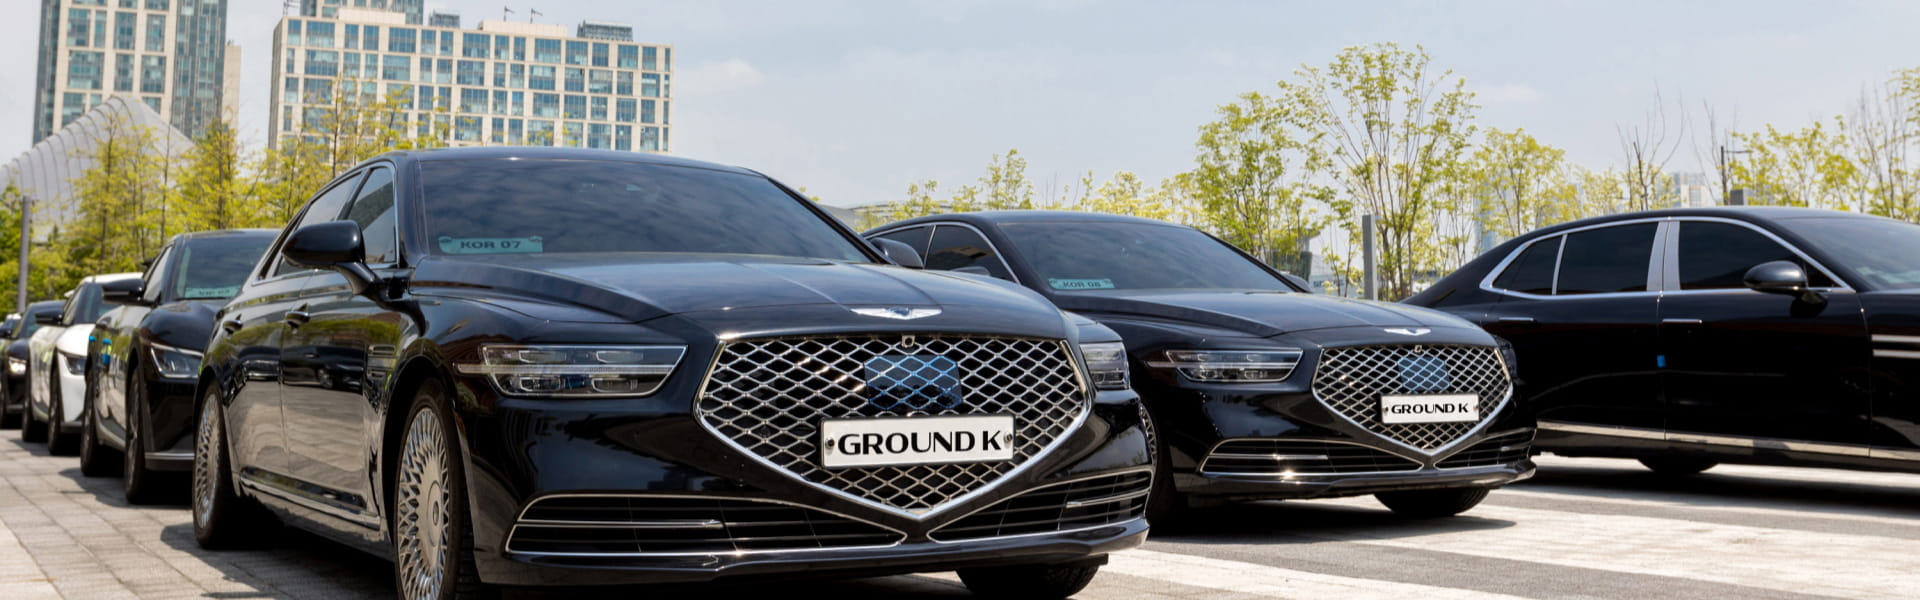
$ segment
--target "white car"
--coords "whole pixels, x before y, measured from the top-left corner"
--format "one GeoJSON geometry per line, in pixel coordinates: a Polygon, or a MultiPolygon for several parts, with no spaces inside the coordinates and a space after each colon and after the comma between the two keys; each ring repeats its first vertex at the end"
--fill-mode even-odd
{"type": "Polygon", "coordinates": [[[27,377],[28,393],[22,436],[25,441],[46,441],[52,454],[73,454],[77,449],[85,403],[88,342],[95,322],[113,306],[103,301],[103,286],[121,286],[139,283],[140,273],[120,273],[87,277],[69,294],[57,321],[47,322],[30,337],[27,377]]]}

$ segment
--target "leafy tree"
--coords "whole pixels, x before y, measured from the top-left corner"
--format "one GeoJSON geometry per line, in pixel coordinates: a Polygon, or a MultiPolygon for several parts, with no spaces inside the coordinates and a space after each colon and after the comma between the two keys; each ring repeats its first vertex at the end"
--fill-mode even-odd
{"type": "Polygon", "coordinates": [[[1817,121],[1797,131],[1781,131],[1770,125],[1757,132],[1734,133],[1734,137],[1749,153],[1730,165],[1730,175],[1736,186],[1751,190],[1750,204],[1808,207],[1858,211],[1865,203],[1857,185],[1859,172],[1847,155],[1847,140],[1842,132],[1845,127],[1843,119],[1835,118],[1833,127],[1817,121]]]}
{"type": "Polygon", "coordinates": [[[210,122],[201,136],[185,154],[175,193],[179,206],[180,231],[196,231],[228,229],[259,225],[263,212],[254,196],[247,194],[240,169],[240,147],[233,128],[222,119],[210,122]]]}
{"type": "Polygon", "coordinates": [[[1329,223],[1328,204],[1334,200],[1332,189],[1313,178],[1327,172],[1331,166],[1328,150],[1319,144],[1326,134],[1302,127],[1311,116],[1300,112],[1306,106],[1255,92],[1242,95],[1237,102],[1217,108],[1218,119],[1201,127],[1196,145],[1196,166],[1180,180],[1195,203],[1200,224],[1224,239],[1289,271],[1306,272],[1309,244],[1329,223]]]}
{"type": "Polygon", "coordinates": [[[1560,220],[1563,208],[1576,200],[1576,185],[1569,180],[1563,150],[1543,144],[1522,129],[1507,131],[1489,127],[1466,170],[1470,181],[1467,192],[1478,200],[1477,217],[1487,236],[1497,240],[1507,239],[1560,220]]]}

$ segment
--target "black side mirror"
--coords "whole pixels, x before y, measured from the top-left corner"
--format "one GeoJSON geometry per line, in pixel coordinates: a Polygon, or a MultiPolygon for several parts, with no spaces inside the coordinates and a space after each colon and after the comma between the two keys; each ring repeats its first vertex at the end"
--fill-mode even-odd
{"type": "Polygon", "coordinates": [[[304,266],[333,269],[345,276],[356,295],[363,293],[375,283],[377,277],[364,262],[365,249],[360,228],[357,222],[341,220],[306,226],[294,231],[285,244],[281,254],[294,263],[304,266]]]}
{"type": "Polygon", "coordinates": [[[34,320],[41,325],[59,325],[62,318],[62,314],[58,312],[46,312],[44,313],[39,313],[34,316],[34,320]]]}
{"type": "Polygon", "coordinates": [[[885,238],[873,238],[871,241],[888,260],[899,266],[914,269],[921,269],[925,267],[923,259],[913,247],[905,243],[885,238]]]}
{"type": "Polygon", "coordinates": [[[102,300],[108,303],[123,305],[136,305],[141,303],[145,292],[144,280],[135,278],[112,281],[102,284],[102,300]]]}
{"type": "Polygon", "coordinates": [[[1824,297],[1810,287],[1805,269],[1797,263],[1782,260],[1763,263],[1752,268],[1743,276],[1743,282],[1748,288],[1762,292],[1797,296],[1800,301],[1810,304],[1819,304],[1825,302],[1824,297]]]}

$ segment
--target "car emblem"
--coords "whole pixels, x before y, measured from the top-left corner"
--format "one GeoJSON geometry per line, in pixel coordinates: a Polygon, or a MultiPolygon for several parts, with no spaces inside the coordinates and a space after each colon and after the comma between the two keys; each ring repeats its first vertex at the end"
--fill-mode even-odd
{"type": "Polygon", "coordinates": [[[1430,333],[1432,329],[1426,328],[1387,328],[1383,330],[1389,333],[1411,336],[1421,336],[1430,333]]]}
{"type": "Polygon", "coordinates": [[[943,313],[942,309],[934,308],[885,307],[887,308],[851,308],[852,312],[865,316],[903,320],[911,320],[934,316],[943,313]]]}

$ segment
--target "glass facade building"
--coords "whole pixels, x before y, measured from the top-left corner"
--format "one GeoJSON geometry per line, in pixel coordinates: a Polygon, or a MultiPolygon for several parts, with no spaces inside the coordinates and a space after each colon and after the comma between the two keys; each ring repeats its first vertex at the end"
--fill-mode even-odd
{"type": "Polygon", "coordinates": [[[221,115],[223,106],[238,101],[224,97],[228,77],[239,75],[226,73],[226,0],[41,0],[41,23],[35,84],[33,141],[42,140],[114,94],[143,102],[182,132],[194,137],[221,115]]]}
{"type": "Polygon", "coordinates": [[[337,94],[357,94],[364,99],[397,99],[400,108],[392,120],[417,136],[445,137],[449,145],[523,145],[577,147],[664,153],[670,150],[672,47],[624,39],[582,38],[557,25],[484,20],[477,29],[410,25],[401,14],[346,8],[331,18],[284,17],[275,31],[273,47],[273,89],[270,98],[269,143],[321,128],[337,94]]]}
{"type": "Polygon", "coordinates": [[[405,15],[406,23],[416,25],[423,24],[424,0],[300,0],[300,16],[309,17],[336,18],[341,8],[350,8],[392,11],[405,15]]]}

